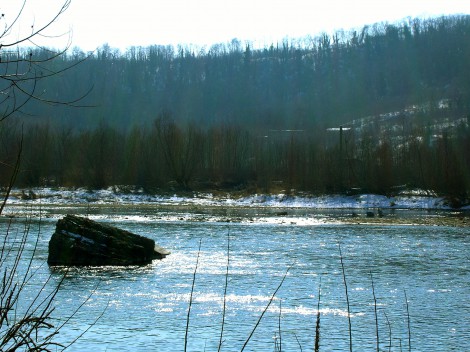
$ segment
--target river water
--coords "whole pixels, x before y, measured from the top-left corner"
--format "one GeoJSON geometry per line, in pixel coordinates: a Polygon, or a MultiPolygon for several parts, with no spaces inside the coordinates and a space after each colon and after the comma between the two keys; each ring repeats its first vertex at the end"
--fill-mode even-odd
{"type": "MultiPolygon", "coordinates": [[[[246,343],[245,351],[313,351],[318,302],[320,315],[320,351],[349,351],[348,299],[349,299],[352,343],[354,350],[377,350],[376,322],[380,351],[408,351],[410,346],[413,351],[468,351],[470,347],[470,246],[470,229],[463,226],[417,224],[412,221],[387,221],[372,223],[344,221],[344,213],[312,211],[289,211],[288,215],[281,211],[136,207],[67,208],[46,206],[26,211],[34,218],[29,233],[31,245],[39,235],[39,244],[32,263],[35,273],[24,294],[33,297],[47,279],[52,277],[45,290],[51,289],[61,279],[64,269],[47,267],[47,245],[58,218],[67,213],[88,214],[93,219],[111,224],[154,239],[158,244],[172,252],[167,258],[139,267],[70,268],[55,301],[53,316],[59,324],[85,303],[63,328],[55,340],[67,344],[88,329],[68,350],[77,351],[184,351],[186,326],[188,322],[187,351],[217,351],[223,329],[221,351],[240,351],[246,343]],[[190,317],[188,311],[193,283],[190,317]],[[343,276],[341,260],[343,260],[346,285],[343,276]]],[[[406,219],[406,211],[401,214],[386,214],[385,218],[406,219]]],[[[448,216],[427,212],[413,216],[448,216]]],[[[4,218],[0,225],[4,237],[6,222],[4,218]]],[[[13,224],[21,228],[21,215],[13,224]]],[[[20,206],[10,211],[21,213],[20,206]]]]}

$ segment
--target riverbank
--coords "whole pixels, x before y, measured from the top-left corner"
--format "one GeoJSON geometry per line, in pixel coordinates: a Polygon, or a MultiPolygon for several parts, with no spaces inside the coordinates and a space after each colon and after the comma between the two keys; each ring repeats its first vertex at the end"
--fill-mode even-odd
{"type": "MultiPolygon", "coordinates": [[[[446,198],[438,196],[432,192],[420,190],[413,190],[403,191],[394,196],[389,196],[370,194],[342,195],[312,195],[301,193],[291,195],[283,193],[275,194],[255,194],[251,195],[231,193],[206,193],[190,192],[180,193],[150,194],[139,188],[124,186],[114,186],[106,189],[96,190],[90,190],[83,188],[52,188],[48,187],[27,189],[13,189],[8,200],[8,204],[52,204],[56,205],[65,204],[146,204],[181,205],[235,207],[300,208],[329,209],[419,209],[428,210],[455,210],[446,198]]],[[[459,208],[457,210],[470,210],[470,205],[459,208]]]]}
{"type": "Polygon", "coordinates": [[[168,222],[213,222],[236,223],[262,223],[276,225],[315,225],[331,223],[347,223],[353,225],[363,224],[378,225],[394,225],[413,226],[417,225],[465,227],[470,225],[470,211],[468,207],[457,209],[451,208],[444,198],[422,191],[402,193],[394,197],[368,194],[349,196],[340,195],[318,196],[277,194],[277,195],[247,195],[196,193],[156,195],[148,194],[139,189],[113,187],[103,190],[96,190],[56,188],[13,189],[9,198],[7,216],[23,216],[25,212],[43,217],[58,218],[69,213],[89,216],[97,220],[103,220],[102,215],[108,208],[117,214],[124,212],[133,213],[132,217],[135,222],[147,221],[168,222]]]}

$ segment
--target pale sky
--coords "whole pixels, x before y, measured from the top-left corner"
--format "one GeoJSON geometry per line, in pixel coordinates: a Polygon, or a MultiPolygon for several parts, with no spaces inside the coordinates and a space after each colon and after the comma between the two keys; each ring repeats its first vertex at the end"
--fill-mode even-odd
{"type": "MultiPolygon", "coordinates": [[[[57,23],[47,34],[58,35],[71,30],[72,47],[76,46],[86,51],[93,50],[106,43],[112,47],[124,50],[131,46],[146,46],[154,44],[191,44],[210,47],[212,44],[229,42],[234,38],[244,41],[251,41],[256,46],[264,47],[286,38],[293,39],[309,35],[315,36],[322,32],[330,33],[341,29],[348,30],[379,22],[395,23],[408,17],[428,17],[453,14],[470,14],[470,0],[325,0],[321,1],[291,0],[98,0],[72,0],[70,6],[57,23]]],[[[33,21],[37,27],[56,13],[65,0],[28,0],[21,24],[22,30],[29,29],[33,21]]],[[[12,19],[17,7],[1,4],[0,11],[6,15],[0,23],[0,29],[12,19]]],[[[64,46],[67,42],[67,36],[59,38],[47,38],[48,46],[64,46]]],[[[12,0],[8,3],[23,3],[19,0],[12,0]]]]}

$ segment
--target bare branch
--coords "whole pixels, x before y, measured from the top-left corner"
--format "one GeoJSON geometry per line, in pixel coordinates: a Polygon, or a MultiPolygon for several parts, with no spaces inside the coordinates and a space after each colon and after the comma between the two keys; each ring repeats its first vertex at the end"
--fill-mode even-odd
{"type": "Polygon", "coordinates": [[[24,113],[22,109],[32,101],[53,105],[76,107],[92,107],[88,104],[80,104],[90,93],[93,87],[79,96],[68,100],[53,99],[47,96],[46,92],[39,89],[38,82],[56,77],[78,65],[88,58],[92,53],[80,60],[66,63],[54,68],[51,64],[65,56],[66,52],[71,46],[70,31],[66,47],[60,50],[52,50],[36,43],[35,38],[55,38],[46,32],[68,8],[71,0],[65,0],[58,11],[47,21],[37,29],[33,23],[31,32],[15,40],[7,41],[8,36],[19,22],[20,17],[25,14],[26,0],[22,4],[21,8],[11,24],[6,24],[3,32],[0,37],[0,104],[2,112],[0,116],[0,122],[17,113],[24,113]],[[32,49],[23,46],[28,43],[32,45],[32,49]]]}
{"type": "MultiPolygon", "coordinates": [[[[62,6],[56,14],[47,22],[38,29],[37,30],[32,26],[33,30],[30,34],[23,37],[10,43],[2,43],[2,47],[13,47],[28,41],[31,42],[32,39],[38,36],[53,24],[57,21],[57,20],[68,8],[70,6],[71,0],[66,0],[62,6]]],[[[11,25],[9,25],[6,31],[0,38],[1,38],[12,30],[12,29],[21,16],[24,10],[27,1],[25,0],[22,7],[20,11],[11,25]]]]}

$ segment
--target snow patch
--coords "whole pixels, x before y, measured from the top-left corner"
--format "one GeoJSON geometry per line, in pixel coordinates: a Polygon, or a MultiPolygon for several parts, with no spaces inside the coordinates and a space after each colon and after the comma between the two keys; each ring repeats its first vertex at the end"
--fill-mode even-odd
{"type": "Polygon", "coordinates": [[[297,196],[280,193],[275,195],[259,194],[236,198],[229,194],[220,196],[209,193],[195,193],[191,196],[184,197],[176,194],[168,196],[146,194],[140,189],[130,192],[128,187],[123,193],[122,187],[113,186],[106,189],[90,191],[84,188],[34,188],[27,191],[20,189],[13,189],[8,200],[8,204],[17,205],[39,204],[48,205],[99,204],[121,204],[125,205],[134,204],[186,205],[222,207],[252,207],[338,209],[361,209],[372,208],[395,209],[424,209],[447,210],[451,209],[443,197],[439,197],[428,191],[418,190],[402,192],[393,197],[371,194],[363,194],[351,196],[339,195],[311,196],[297,196]],[[35,196],[24,197],[24,193],[35,196]]]}

